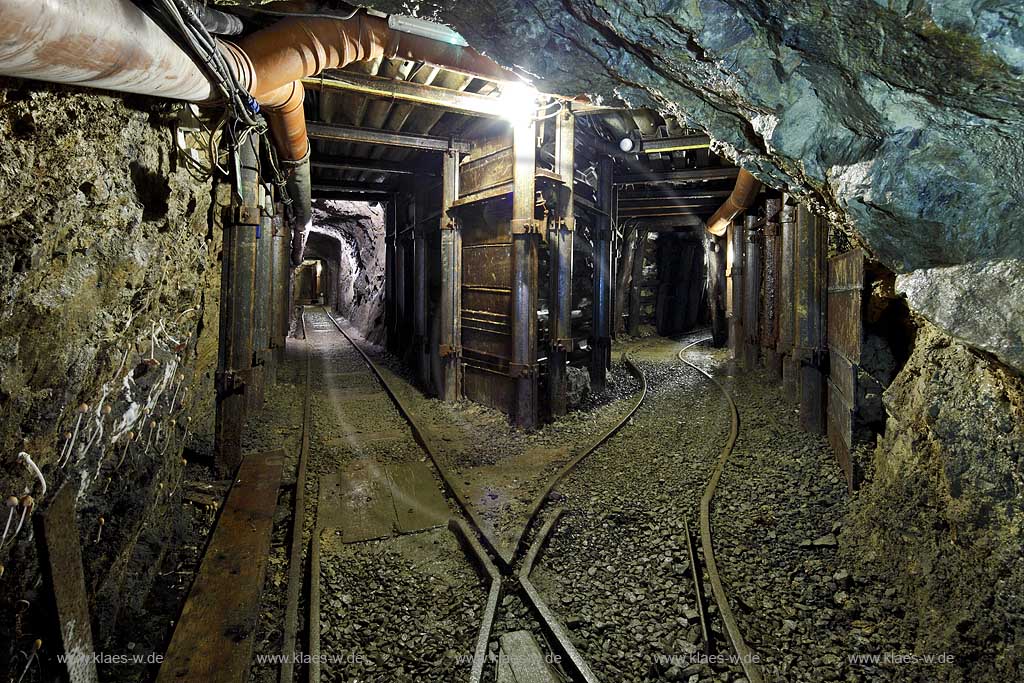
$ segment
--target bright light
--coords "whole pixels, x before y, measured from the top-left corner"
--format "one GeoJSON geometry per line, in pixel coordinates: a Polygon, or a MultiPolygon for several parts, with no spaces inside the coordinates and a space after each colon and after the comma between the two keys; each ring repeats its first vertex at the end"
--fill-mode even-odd
{"type": "Polygon", "coordinates": [[[513,81],[503,84],[499,100],[503,108],[502,116],[514,125],[522,125],[528,123],[537,114],[539,94],[537,90],[528,84],[520,81],[513,81]]]}
{"type": "Polygon", "coordinates": [[[634,141],[629,137],[625,137],[620,140],[619,145],[620,149],[624,152],[629,152],[633,150],[634,146],[634,141]]]}

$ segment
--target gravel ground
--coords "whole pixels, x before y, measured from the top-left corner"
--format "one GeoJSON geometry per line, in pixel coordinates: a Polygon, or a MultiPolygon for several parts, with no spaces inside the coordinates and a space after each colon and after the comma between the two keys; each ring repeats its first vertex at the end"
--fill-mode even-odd
{"type": "Polygon", "coordinates": [[[740,680],[739,669],[699,661],[702,644],[682,520],[687,519],[696,531],[697,505],[712,464],[729,427],[720,399],[704,376],[679,364],[674,354],[693,337],[682,343],[661,339],[634,342],[633,354],[649,380],[649,396],[630,424],[586,460],[558,488],[560,504],[567,510],[533,575],[534,582],[571,631],[579,649],[601,680],[622,682],[647,681],[740,680]]]}
{"type": "MultiPolygon", "coordinates": [[[[458,658],[472,653],[487,591],[452,534],[446,528],[363,543],[342,545],[330,528],[321,534],[321,655],[336,658],[323,664],[321,672],[326,681],[454,681],[463,678],[470,665],[458,658]]],[[[306,535],[311,538],[316,524],[320,477],[334,475],[358,459],[372,458],[383,464],[425,459],[406,421],[374,379],[371,370],[323,313],[308,310],[306,316],[311,362],[312,425],[308,469],[306,535]]]]}
{"type": "Polygon", "coordinates": [[[465,558],[456,538],[446,528],[374,542],[347,545],[324,540],[321,553],[321,655],[335,660],[322,666],[322,676],[325,681],[377,681],[392,683],[427,681],[459,681],[467,678],[488,588],[465,558]]]}
{"type": "Polygon", "coordinates": [[[366,347],[376,362],[407,383],[401,390],[401,399],[431,434],[436,454],[453,475],[454,484],[471,503],[476,514],[504,545],[510,545],[521,529],[530,505],[551,478],[578,453],[576,449],[590,442],[620,420],[632,406],[641,385],[621,361],[613,362],[606,392],[589,396],[579,409],[530,433],[515,429],[505,414],[470,401],[461,401],[451,404],[426,397],[414,386],[406,368],[400,362],[377,349],[366,347]]]}
{"type": "Polygon", "coordinates": [[[914,652],[913,642],[905,642],[903,612],[892,589],[879,583],[853,583],[849,569],[838,564],[835,541],[851,501],[827,440],[800,430],[796,409],[782,399],[779,388],[762,375],[741,373],[726,379],[740,410],[740,436],[720,483],[712,513],[716,552],[728,593],[747,643],[763,657],[766,676],[783,681],[946,681],[950,672],[943,665],[854,663],[849,658],[864,655],[906,655],[914,652]]]}

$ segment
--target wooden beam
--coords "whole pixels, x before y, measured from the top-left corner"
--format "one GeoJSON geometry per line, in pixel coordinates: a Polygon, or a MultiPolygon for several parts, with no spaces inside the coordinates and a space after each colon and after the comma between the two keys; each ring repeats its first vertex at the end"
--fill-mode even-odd
{"type": "Polygon", "coordinates": [[[357,181],[315,178],[313,184],[313,190],[334,191],[387,193],[392,191],[391,186],[383,183],[377,183],[357,181]]]}
{"type": "Polygon", "coordinates": [[[400,147],[429,151],[443,152],[451,148],[460,152],[469,152],[471,143],[460,140],[408,133],[400,133],[335,124],[328,124],[316,122],[307,122],[307,133],[309,138],[345,142],[400,147]]]}
{"type": "Polygon", "coordinates": [[[403,101],[439,108],[456,113],[478,116],[501,117],[507,109],[507,104],[498,98],[432,86],[401,80],[395,80],[341,71],[332,71],[329,78],[307,78],[302,81],[305,88],[327,92],[353,92],[372,97],[403,101]]]}

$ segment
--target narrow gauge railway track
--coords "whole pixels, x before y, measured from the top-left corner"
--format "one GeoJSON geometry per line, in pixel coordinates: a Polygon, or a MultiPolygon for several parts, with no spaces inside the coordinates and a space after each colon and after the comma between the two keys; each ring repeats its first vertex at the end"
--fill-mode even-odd
{"type": "MultiPolygon", "coordinates": [[[[492,628],[502,608],[502,596],[508,589],[510,576],[517,579],[515,593],[529,606],[552,653],[557,654],[570,680],[593,683],[598,680],[569,638],[568,632],[530,583],[530,572],[563,510],[555,509],[541,529],[536,529],[549,500],[550,493],[574,468],[620,430],[634,415],[647,396],[646,376],[630,358],[623,356],[628,368],[641,381],[641,389],[624,416],[582,448],[544,485],[533,501],[510,553],[502,553],[500,545],[479,519],[470,502],[462,495],[426,432],[418,422],[415,412],[403,402],[400,393],[389,378],[334,317],[324,310],[323,315],[358,353],[410,427],[418,443],[434,465],[448,494],[469,522],[454,517],[449,525],[480,573],[491,582],[475,647],[470,682],[498,679],[498,672],[487,678],[488,645],[492,639],[492,628]],[[527,548],[527,540],[532,534],[534,542],[527,548]]],[[[710,375],[683,358],[683,354],[689,346],[679,351],[678,359],[710,378],[728,399],[733,415],[730,435],[702,499],[701,539],[715,598],[727,632],[751,683],[759,683],[764,680],[755,664],[749,662],[751,652],[743,640],[724,595],[711,547],[707,512],[723,467],[735,441],[738,428],[738,414],[727,391],[710,375]]],[[[310,624],[311,654],[319,653],[316,625],[310,624]]],[[[319,577],[314,574],[311,583],[311,607],[314,599],[319,600],[319,577]]],[[[318,667],[310,667],[310,681],[320,681],[318,667]]],[[[318,555],[315,546],[312,559],[313,569],[317,573],[318,555]]],[[[302,324],[305,333],[306,315],[303,311],[302,324]]],[[[308,436],[304,436],[303,446],[308,449],[308,436]]],[[[308,435],[308,426],[304,426],[304,435],[308,435]]]]}

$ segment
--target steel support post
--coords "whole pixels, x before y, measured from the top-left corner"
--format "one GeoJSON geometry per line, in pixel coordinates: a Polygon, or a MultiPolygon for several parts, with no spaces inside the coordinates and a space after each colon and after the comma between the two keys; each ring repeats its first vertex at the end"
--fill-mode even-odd
{"type": "Polygon", "coordinates": [[[798,388],[799,361],[794,356],[795,330],[795,292],[794,287],[795,265],[795,244],[797,207],[790,199],[788,195],[784,195],[780,218],[781,236],[779,318],[779,339],[778,350],[781,356],[783,394],[787,400],[793,403],[797,402],[798,388]]]}
{"type": "Polygon", "coordinates": [[[630,335],[638,335],[642,308],[641,304],[643,273],[649,231],[642,226],[638,226],[636,238],[634,242],[634,254],[632,260],[632,270],[630,284],[630,303],[628,331],[630,335]]]}
{"type": "Polygon", "coordinates": [[[747,213],[744,219],[744,240],[745,254],[743,308],[744,352],[744,365],[747,370],[757,369],[758,363],[759,339],[758,341],[759,323],[758,317],[759,309],[761,270],[761,232],[756,228],[757,218],[747,213]]]}
{"type": "Polygon", "coordinates": [[[259,189],[260,225],[256,235],[256,269],[254,286],[253,333],[253,363],[254,391],[250,392],[248,398],[250,410],[259,410],[263,405],[266,385],[272,381],[271,377],[272,373],[270,351],[270,291],[272,283],[272,188],[261,184],[259,189]]]}
{"type": "Polygon", "coordinates": [[[821,434],[825,430],[824,410],[825,376],[822,370],[824,350],[824,297],[827,275],[826,252],[826,222],[811,212],[804,204],[797,211],[796,237],[796,269],[795,273],[796,301],[796,350],[800,365],[799,409],[801,426],[809,432],[821,434]]]}
{"type": "Polygon", "coordinates": [[[216,412],[215,451],[217,468],[223,474],[233,474],[241,460],[241,438],[246,418],[247,394],[252,390],[253,320],[253,294],[256,265],[256,236],[260,223],[257,136],[248,136],[236,151],[237,191],[232,193],[231,216],[224,234],[218,357],[218,369],[216,375],[216,412]]]}
{"type": "Polygon", "coordinates": [[[275,209],[272,221],[272,254],[273,263],[271,343],[276,363],[283,362],[289,326],[290,309],[291,303],[289,298],[290,268],[290,232],[284,217],[284,208],[282,203],[275,203],[275,209]]]}
{"type": "Polygon", "coordinates": [[[631,229],[625,228],[624,238],[621,242],[622,246],[619,269],[617,274],[614,310],[614,331],[617,336],[626,331],[626,319],[628,300],[630,289],[630,279],[633,269],[632,265],[635,254],[635,244],[640,228],[635,226],[631,229]]]}
{"type": "Polygon", "coordinates": [[[764,365],[772,379],[779,381],[781,377],[781,359],[777,350],[779,331],[780,270],[781,250],[780,219],[781,203],[780,199],[766,199],[765,204],[765,214],[761,317],[761,346],[764,365]]]}
{"type": "Polygon", "coordinates": [[[744,247],[743,230],[742,225],[734,221],[727,228],[727,316],[729,320],[729,345],[731,359],[735,362],[740,362],[743,357],[744,334],[743,329],[743,279],[744,247]]]}
{"type": "Polygon", "coordinates": [[[603,213],[598,217],[594,238],[593,257],[593,334],[590,370],[590,375],[593,391],[602,392],[606,385],[607,373],[611,360],[611,307],[612,297],[611,250],[613,202],[612,161],[611,157],[603,156],[599,163],[598,172],[598,206],[603,213]]]}
{"type": "Polygon", "coordinates": [[[393,353],[397,353],[398,337],[396,269],[396,235],[393,203],[389,202],[385,207],[385,302],[386,348],[393,353]]]}
{"type": "Polygon", "coordinates": [[[443,399],[448,402],[454,402],[462,397],[461,337],[462,244],[461,235],[457,220],[450,210],[459,195],[459,153],[451,148],[443,155],[442,184],[442,209],[440,218],[441,238],[441,264],[440,341],[438,351],[441,360],[444,383],[442,390],[443,399]]]}
{"type": "Polygon", "coordinates": [[[427,326],[428,296],[428,271],[427,244],[425,226],[420,222],[421,212],[425,212],[425,195],[424,190],[417,188],[409,205],[408,219],[414,230],[413,257],[413,296],[414,340],[415,363],[421,385],[424,390],[430,390],[430,359],[428,342],[429,336],[427,326]]]}
{"type": "Polygon", "coordinates": [[[394,213],[394,219],[396,227],[394,271],[395,275],[395,303],[397,344],[396,348],[401,357],[406,357],[410,344],[409,333],[410,312],[408,308],[409,294],[408,288],[407,249],[407,233],[403,230],[404,226],[403,222],[399,220],[399,209],[396,195],[396,201],[391,202],[395,206],[394,213]]]}
{"type": "Polygon", "coordinates": [[[520,428],[531,429],[537,426],[539,418],[537,349],[538,251],[539,230],[535,219],[536,145],[536,123],[532,122],[513,125],[513,198],[511,227],[512,237],[512,323],[513,345],[510,372],[515,382],[515,424],[520,428]]]}
{"type": "Polygon", "coordinates": [[[548,391],[549,407],[552,417],[564,416],[567,411],[567,358],[573,344],[571,323],[573,256],[575,225],[574,189],[575,167],[574,156],[575,134],[575,119],[570,108],[567,104],[556,117],[555,144],[555,171],[561,178],[564,189],[559,195],[558,215],[549,219],[549,314],[548,391]]]}

